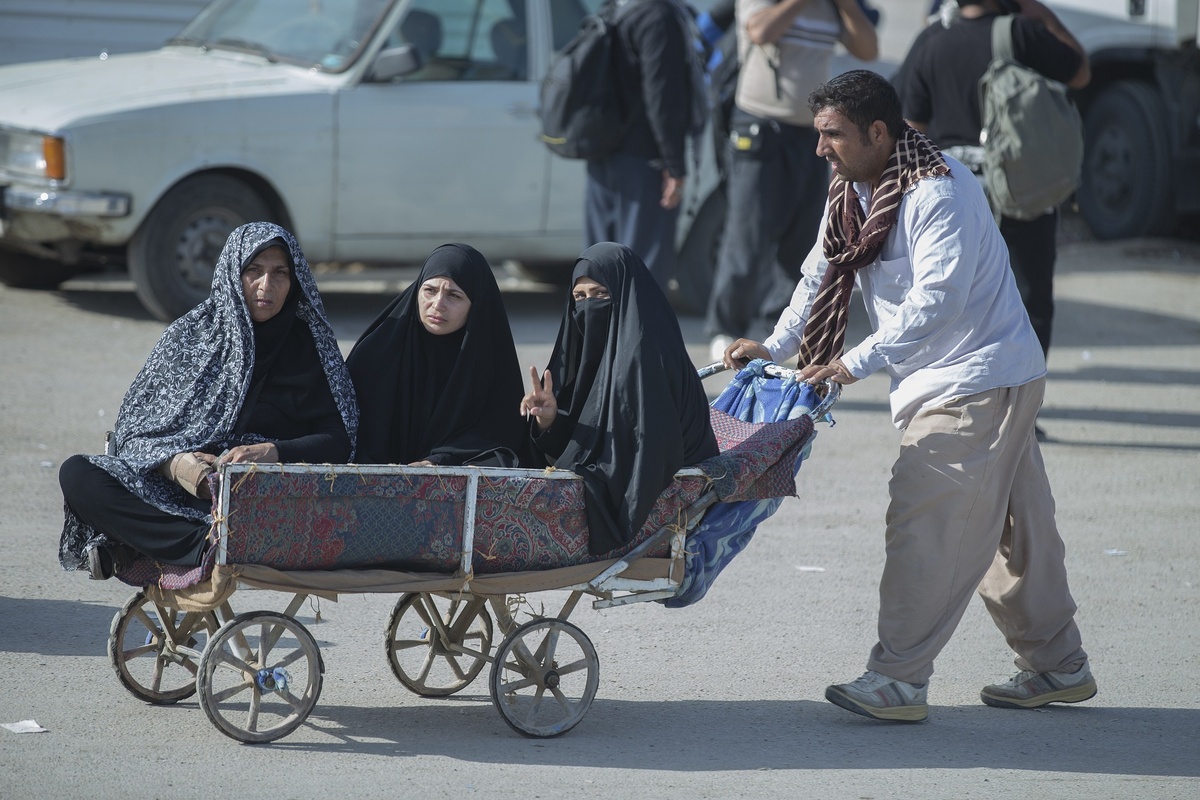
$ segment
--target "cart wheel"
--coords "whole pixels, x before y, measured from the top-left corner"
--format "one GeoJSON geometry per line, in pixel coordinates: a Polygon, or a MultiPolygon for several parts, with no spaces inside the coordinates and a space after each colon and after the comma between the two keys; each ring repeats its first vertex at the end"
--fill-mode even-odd
{"type": "Polygon", "coordinates": [[[575,726],[587,712],[597,691],[599,671],[597,654],[591,642],[579,628],[562,620],[550,618],[531,621],[515,629],[499,646],[490,676],[490,688],[493,702],[510,727],[526,736],[543,738],[561,735],[575,726]]]}
{"type": "Polygon", "coordinates": [[[385,636],[385,650],[393,673],[404,686],[416,694],[427,697],[449,696],[469,685],[477,676],[487,662],[491,649],[493,626],[483,598],[468,595],[464,598],[450,598],[424,593],[409,593],[402,596],[390,616],[385,636]],[[449,642],[442,641],[432,619],[436,616],[449,634],[449,642]],[[462,647],[466,652],[450,649],[449,644],[462,647]]]}
{"type": "Polygon", "coordinates": [[[211,638],[200,660],[197,681],[200,705],[212,723],[223,733],[242,742],[260,743],[273,741],[290,733],[302,724],[317,702],[322,686],[323,664],[315,639],[299,621],[277,612],[257,611],[238,615],[224,624],[211,638]]]}
{"type": "Polygon", "coordinates": [[[113,618],[108,643],[110,661],[122,685],[137,698],[152,704],[172,704],[189,697],[196,692],[196,678],[200,656],[210,635],[220,625],[212,612],[185,612],[154,604],[140,590],[130,598],[113,618]]]}

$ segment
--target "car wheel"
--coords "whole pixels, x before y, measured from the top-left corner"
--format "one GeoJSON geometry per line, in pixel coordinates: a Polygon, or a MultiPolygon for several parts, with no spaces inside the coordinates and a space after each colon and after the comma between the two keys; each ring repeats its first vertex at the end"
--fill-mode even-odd
{"type": "Polygon", "coordinates": [[[12,288],[48,290],[57,288],[60,284],[84,271],[83,265],[68,265],[58,261],[40,258],[27,254],[0,250],[0,283],[12,288]]]}
{"type": "Polygon", "coordinates": [[[676,281],[678,285],[678,300],[685,310],[701,315],[706,314],[722,241],[727,204],[723,191],[719,189],[710,194],[697,214],[677,255],[676,268],[676,281]]]}
{"type": "Polygon", "coordinates": [[[1085,122],[1085,152],[1081,185],[1077,196],[1081,212],[1098,239],[1166,235],[1174,230],[1176,222],[1167,114],[1161,100],[1152,88],[1141,82],[1122,81],[1101,92],[1088,109],[1085,122]]]}
{"type": "Polygon", "coordinates": [[[216,263],[230,232],[246,222],[272,219],[272,215],[266,202],[246,184],[234,178],[218,175],[203,175],[186,179],[167,192],[143,222],[129,244],[128,267],[138,298],[151,314],[163,321],[174,320],[208,297],[216,263]]]}

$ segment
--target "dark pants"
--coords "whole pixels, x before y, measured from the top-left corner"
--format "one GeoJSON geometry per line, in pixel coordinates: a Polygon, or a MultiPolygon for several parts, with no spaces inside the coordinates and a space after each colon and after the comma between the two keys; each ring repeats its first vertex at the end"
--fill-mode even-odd
{"type": "Polygon", "coordinates": [[[1056,258],[1056,241],[1058,214],[1057,210],[1028,221],[1020,221],[1006,217],[1001,217],[1000,230],[1009,250],[1011,266],[1026,310],[1044,352],[1048,353],[1050,345],[1054,310],[1053,283],[1056,258]]]}
{"type": "MultiPolygon", "coordinates": [[[[183,566],[195,566],[199,564],[209,530],[207,524],[194,522],[162,511],[138,498],[114,477],[82,456],[76,455],[65,460],[60,468],[60,484],[66,504],[80,520],[100,532],[162,563],[183,566]]],[[[209,502],[194,500],[198,510],[208,511],[209,502]]]]}
{"type": "Polygon", "coordinates": [[[800,279],[802,263],[816,240],[829,185],[828,164],[815,154],[818,137],[813,128],[786,125],[735,109],[731,126],[740,144],[731,143],[727,194],[729,202],[722,244],[705,326],[708,335],[748,336],[760,341],[769,334],[800,279]]]}
{"type": "Polygon", "coordinates": [[[660,205],[663,187],[662,169],[651,166],[644,157],[618,152],[603,158],[588,161],[584,219],[585,246],[608,241],[626,245],[642,259],[665,293],[675,270],[675,238],[678,209],[666,210],[660,205]]]}

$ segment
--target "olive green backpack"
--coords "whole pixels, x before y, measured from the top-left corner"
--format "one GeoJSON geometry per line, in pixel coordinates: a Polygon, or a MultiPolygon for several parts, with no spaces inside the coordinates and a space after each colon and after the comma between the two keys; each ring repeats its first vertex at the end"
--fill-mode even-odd
{"type": "Polygon", "coordinates": [[[983,174],[993,209],[997,214],[1020,220],[1036,218],[1070,197],[1079,185],[1083,156],[1083,131],[1081,119],[1064,85],[1050,79],[1016,61],[1013,51],[1012,16],[1003,14],[994,20],[992,30],[992,60],[979,83],[980,103],[983,125],[980,140],[984,150],[983,174]]]}

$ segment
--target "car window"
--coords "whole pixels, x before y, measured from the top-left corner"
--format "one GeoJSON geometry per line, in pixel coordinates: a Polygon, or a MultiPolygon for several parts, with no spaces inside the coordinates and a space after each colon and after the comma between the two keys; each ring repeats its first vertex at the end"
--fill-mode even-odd
{"type": "Polygon", "coordinates": [[[361,50],[390,0],[239,0],[219,0],[206,7],[171,43],[253,52],[277,60],[313,65],[329,71],[339,71],[347,66],[361,50]]]}
{"type": "Polygon", "coordinates": [[[583,19],[588,15],[597,12],[604,0],[549,0],[553,48],[556,52],[565,47],[578,32],[583,19]]]}
{"type": "Polygon", "coordinates": [[[388,47],[403,43],[411,44],[421,56],[422,68],[400,79],[406,81],[523,81],[528,79],[528,56],[525,0],[415,0],[389,39],[388,47]]]}

